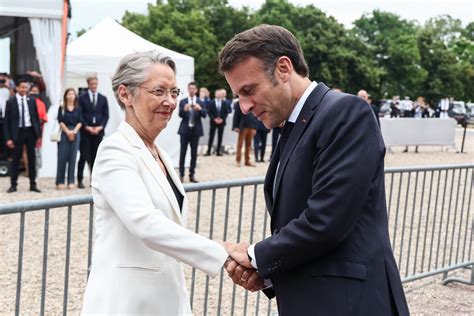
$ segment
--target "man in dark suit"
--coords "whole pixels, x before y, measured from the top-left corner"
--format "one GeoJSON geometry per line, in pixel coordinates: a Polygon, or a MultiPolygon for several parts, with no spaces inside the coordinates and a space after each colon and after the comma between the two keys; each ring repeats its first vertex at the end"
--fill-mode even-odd
{"type": "Polygon", "coordinates": [[[78,188],[84,189],[83,178],[85,163],[87,162],[91,173],[92,171],[97,152],[98,147],[103,138],[105,128],[109,118],[108,100],[105,96],[97,92],[98,81],[97,77],[93,76],[87,78],[88,90],[79,97],[79,107],[81,108],[83,119],[81,131],[80,148],[80,159],[78,165],[77,177],[78,179],[78,188]]]}
{"type": "Polygon", "coordinates": [[[215,98],[210,104],[208,109],[208,113],[210,120],[210,128],[209,135],[208,148],[206,156],[210,156],[216,130],[217,130],[218,134],[217,143],[217,156],[222,156],[222,151],[221,151],[223,135],[226,124],[226,120],[228,115],[230,111],[230,103],[224,97],[223,89],[219,89],[215,91],[215,98]]]}
{"type": "Polygon", "coordinates": [[[245,243],[225,245],[235,261],[226,263],[226,268],[233,281],[251,290],[265,289],[265,294],[270,297],[276,296],[279,315],[409,315],[408,309],[399,274],[390,245],[384,185],[384,161],[385,149],[381,133],[371,109],[366,102],[355,96],[333,91],[322,83],[311,82],[301,48],[293,34],[279,26],[261,25],[236,35],[219,54],[220,68],[233,91],[239,95],[242,113],[253,113],[270,129],[285,121],[280,140],[267,172],[264,187],[266,205],[271,217],[271,236],[250,246],[245,243]]]}
{"type": "Polygon", "coordinates": [[[29,85],[26,80],[20,79],[17,83],[17,93],[6,102],[3,129],[7,147],[13,151],[11,166],[11,185],[7,192],[10,193],[17,191],[17,181],[19,173],[19,166],[24,144],[26,147],[27,153],[30,184],[30,191],[41,192],[38,188],[35,180],[36,176],[35,157],[35,143],[41,136],[39,119],[35,99],[28,97],[29,85]]]}
{"type": "Polygon", "coordinates": [[[185,165],[185,159],[188,146],[188,143],[191,149],[191,159],[189,171],[189,178],[190,182],[198,183],[195,177],[195,171],[197,160],[197,150],[199,142],[199,138],[203,135],[202,118],[206,117],[206,112],[205,105],[196,97],[197,90],[197,86],[195,82],[190,82],[188,85],[188,97],[180,101],[179,108],[179,115],[182,119],[179,128],[178,133],[180,136],[180,150],[179,173],[181,181],[184,181],[185,165]]]}

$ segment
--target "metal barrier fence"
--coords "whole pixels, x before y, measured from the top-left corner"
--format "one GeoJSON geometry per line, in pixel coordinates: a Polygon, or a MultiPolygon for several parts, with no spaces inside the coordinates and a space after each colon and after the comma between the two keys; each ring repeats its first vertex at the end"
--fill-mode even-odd
{"type": "MultiPolygon", "coordinates": [[[[0,299],[0,310],[5,313],[25,313],[56,314],[62,310],[63,314],[79,312],[90,264],[93,235],[93,204],[91,195],[7,204],[0,206],[0,258],[3,264],[0,270],[0,279],[3,287],[0,299]],[[18,235],[18,244],[10,242],[18,235]]],[[[447,273],[452,270],[471,267],[474,279],[474,266],[472,242],[474,237],[474,223],[472,195],[474,180],[474,164],[442,166],[391,168],[385,169],[387,204],[391,242],[403,282],[408,282],[442,273],[448,283],[447,273]]],[[[215,240],[244,241],[255,242],[268,235],[269,218],[265,208],[263,194],[263,177],[185,185],[190,205],[188,228],[215,240]]],[[[195,315],[271,315],[276,313],[276,306],[259,293],[249,293],[232,284],[223,273],[213,279],[185,265],[185,270],[192,307],[195,315]]]]}

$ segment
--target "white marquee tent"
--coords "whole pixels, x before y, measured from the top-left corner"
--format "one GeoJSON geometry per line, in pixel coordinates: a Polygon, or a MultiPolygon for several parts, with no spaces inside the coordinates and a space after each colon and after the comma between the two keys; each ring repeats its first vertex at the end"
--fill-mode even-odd
{"type": "MultiPolygon", "coordinates": [[[[67,46],[66,78],[68,87],[86,87],[86,77],[93,74],[97,75],[99,82],[98,90],[108,98],[110,118],[105,131],[106,136],[114,132],[123,119],[123,113],[115,100],[111,86],[111,77],[122,57],[130,53],[157,50],[173,58],[177,65],[177,83],[179,88],[186,93],[187,83],[194,79],[194,58],[173,51],[150,42],[144,39],[125,28],[111,18],[106,18],[67,46]]],[[[180,120],[176,109],[166,129],[159,135],[158,142],[168,152],[177,167],[179,159],[179,137],[177,133],[180,120]]]]}
{"type": "MultiPolygon", "coordinates": [[[[23,72],[36,63],[35,56],[38,61],[40,71],[47,87],[47,93],[52,105],[49,110],[48,114],[50,118],[55,107],[57,114],[57,108],[60,101],[62,73],[62,56],[63,22],[67,8],[64,0],[0,0],[0,29],[6,32],[0,36],[12,36],[13,33],[17,32],[17,55],[15,59],[17,61],[16,72],[23,72]],[[31,36],[37,56],[31,55],[32,47],[30,40],[31,36]],[[29,23],[22,23],[27,19],[29,23]],[[17,26],[18,22],[22,26],[17,26]]],[[[43,170],[46,170],[48,176],[54,176],[56,172],[56,147],[50,141],[43,141],[43,152],[48,154],[46,156],[54,156],[52,161],[44,159],[43,167],[40,171],[40,176],[44,175],[43,170]]],[[[45,128],[45,135],[49,135],[48,130],[48,125],[45,128]]]]}

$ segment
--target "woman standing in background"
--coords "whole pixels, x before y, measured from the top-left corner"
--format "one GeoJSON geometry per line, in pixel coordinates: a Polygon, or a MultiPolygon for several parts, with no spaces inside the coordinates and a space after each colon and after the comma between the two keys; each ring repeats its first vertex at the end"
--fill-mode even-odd
{"type": "Polygon", "coordinates": [[[66,164],[67,166],[67,171],[68,189],[74,189],[76,159],[80,141],[80,136],[79,132],[82,125],[82,115],[80,107],[77,106],[77,94],[73,88],[67,88],[64,94],[63,101],[63,106],[60,106],[58,114],[58,122],[62,131],[61,134],[61,139],[58,145],[58,158],[56,182],[56,189],[65,189],[65,184],[66,164]]]}

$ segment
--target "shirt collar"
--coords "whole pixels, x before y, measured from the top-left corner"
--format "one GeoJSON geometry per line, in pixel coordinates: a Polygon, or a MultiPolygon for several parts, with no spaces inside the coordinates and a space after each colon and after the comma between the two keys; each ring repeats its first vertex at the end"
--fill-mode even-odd
{"type": "Polygon", "coordinates": [[[16,96],[19,101],[21,101],[22,97],[23,99],[24,97],[25,101],[27,96],[26,95],[22,96],[18,93],[16,93],[16,96]]]}
{"type": "Polygon", "coordinates": [[[299,99],[290,116],[288,120],[286,121],[293,123],[295,123],[307,99],[311,93],[316,87],[317,86],[317,82],[313,81],[307,88],[304,92],[300,99],[299,99]]]}

